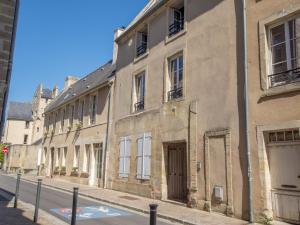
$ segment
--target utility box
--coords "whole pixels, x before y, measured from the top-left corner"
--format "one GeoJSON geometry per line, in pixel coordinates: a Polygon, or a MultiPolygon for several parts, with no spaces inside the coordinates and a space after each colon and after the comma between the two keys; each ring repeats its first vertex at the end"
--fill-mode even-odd
{"type": "Polygon", "coordinates": [[[214,198],[218,201],[222,202],[224,199],[224,190],[222,186],[215,186],[214,189],[214,198]]]}

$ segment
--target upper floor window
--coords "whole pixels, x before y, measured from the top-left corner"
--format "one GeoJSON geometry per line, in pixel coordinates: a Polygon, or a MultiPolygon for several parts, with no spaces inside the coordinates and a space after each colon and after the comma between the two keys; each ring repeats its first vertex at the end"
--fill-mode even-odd
{"type": "Polygon", "coordinates": [[[148,44],[148,28],[146,25],[143,29],[137,32],[136,41],[136,57],[142,56],[143,55],[147,52],[148,44]]]}
{"type": "Polygon", "coordinates": [[[134,110],[135,112],[140,111],[144,109],[144,105],[145,87],[145,72],[143,72],[135,76],[135,86],[134,101],[135,99],[134,106],[134,110]]]}
{"type": "Polygon", "coordinates": [[[25,121],[25,129],[29,129],[30,123],[29,121],[25,121]]]}
{"type": "Polygon", "coordinates": [[[169,37],[170,37],[178,33],[184,29],[184,23],[185,19],[184,10],[184,1],[179,1],[178,4],[173,6],[170,11],[169,28],[169,37]]]}
{"type": "Polygon", "coordinates": [[[73,126],[74,116],[75,106],[73,105],[69,107],[71,108],[68,110],[70,110],[69,121],[69,125],[71,129],[73,126]]]}
{"type": "Polygon", "coordinates": [[[273,87],[287,84],[300,81],[300,17],[295,19],[289,20],[281,24],[274,27],[270,28],[270,53],[271,65],[269,79],[269,87],[273,87]]]}
{"type": "Polygon", "coordinates": [[[80,105],[79,114],[79,122],[83,123],[81,122],[83,122],[84,112],[84,104],[85,106],[84,100],[82,100],[80,105]]]}
{"type": "Polygon", "coordinates": [[[53,128],[53,129],[54,134],[56,130],[56,126],[58,115],[58,113],[55,113],[54,115],[53,128]]]}
{"type": "Polygon", "coordinates": [[[28,144],[28,135],[24,135],[23,145],[24,144],[28,144]]]}
{"type": "Polygon", "coordinates": [[[169,85],[168,97],[168,101],[175,99],[180,98],[183,96],[183,56],[184,55],[180,54],[174,57],[170,58],[168,63],[169,85]]]}
{"type": "Polygon", "coordinates": [[[90,124],[95,124],[96,120],[96,95],[92,95],[94,96],[91,96],[91,109],[90,120],[90,124]]]}
{"type": "Polygon", "coordinates": [[[61,132],[65,131],[64,130],[65,120],[65,116],[66,110],[64,109],[62,110],[61,123],[61,132]]]}

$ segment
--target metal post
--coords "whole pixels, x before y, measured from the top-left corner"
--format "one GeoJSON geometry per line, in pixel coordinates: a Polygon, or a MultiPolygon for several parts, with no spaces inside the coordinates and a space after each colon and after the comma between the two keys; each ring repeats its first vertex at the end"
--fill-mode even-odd
{"type": "Polygon", "coordinates": [[[71,225],[76,225],[76,219],[77,209],[78,193],[79,188],[78,187],[74,187],[73,194],[73,201],[72,210],[71,225]]]}
{"type": "Polygon", "coordinates": [[[38,219],[39,204],[40,202],[40,196],[42,181],[42,179],[38,179],[38,183],[37,187],[36,198],[35,210],[34,217],[34,223],[37,223],[38,219]]]}
{"type": "Polygon", "coordinates": [[[18,173],[17,176],[16,188],[15,195],[14,208],[17,208],[17,203],[19,195],[19,189],[20,183],[21,173],[18,173]]]}
{"type": "Polygon", "coordinates": [[[156,204],[152,204],[148,205],[150,206],[150,225],[156,225],[157,211],[157,209],[158,205],[156,204]]]}

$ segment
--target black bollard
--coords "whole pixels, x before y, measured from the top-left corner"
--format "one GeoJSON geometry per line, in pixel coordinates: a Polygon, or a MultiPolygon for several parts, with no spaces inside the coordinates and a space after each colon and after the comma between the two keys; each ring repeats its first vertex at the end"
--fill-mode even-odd
{"type": "Polygon", "coordinates": [[[34,223],[37,223],[38,219],[39,204],[40,202],[40,196],[42,181],[42,179],[38,179],[38,183],[37,187],[36,198],[35,210],[34,217],[34,223]]]}
{"type": "Polygon", "coordinates": [[[156,225],[157,211],[157,209],[158,205],[156,204],[152,204],[148,205],[150,206],[150,225],[156,225]]]}
{"type": "Polygon", "coordinates": [[[76,225],[76,219],[77,209],[78,193],[79,188],[78,187],[74,187],[73,194],[73,201],[72,210],[71,225],[76,225]]]}
{"type": "Polygon", "coordinates": [[[15,195],[14,208],[17,208],[17,204],[19,195],[19,189],[20,183],[21,173],[18,173],[17,176],[16,188],[15,195]]]}

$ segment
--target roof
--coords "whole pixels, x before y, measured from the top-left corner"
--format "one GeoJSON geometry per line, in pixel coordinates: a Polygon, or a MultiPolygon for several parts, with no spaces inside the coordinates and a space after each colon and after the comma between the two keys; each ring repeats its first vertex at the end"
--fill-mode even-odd
{"type": "Polygon", "coordinates": [[[32,105],[31,103],[19,102],[10,102],[9,104],[7,118],[9,120],[18,120],[31,121],[33,120],[32,115],[32,105]]]}
{"type": "Polygon", "coordinates": [[[41,96],[42,98],[51,99],[52,99],[52,91],[51,90],[47,88],[43,88],[41,96]]]}
{"type": "Polygon", "coordinates": [[[115,65],[113,64],[111,59],[109,62],[95,70],[95,71],[91,73],[79,80],[68,88],[68,89],[62,92],[45,108],[45,112],[47,112],[51,111],[56,108],[88,92],[94,88],[105,83],[106,82],[108,82],[111,77],[114,76],[115,72],[115,65]]]}
{"type": "Polygon", "coordinates": [[[131,22],[117,39],[118,39],[123,36],[132,29],[142,20],[146,17],[150,15],[158,8],[166,2],[168,0],[150,0],[146,5],[140,12],[131,22]]]}

